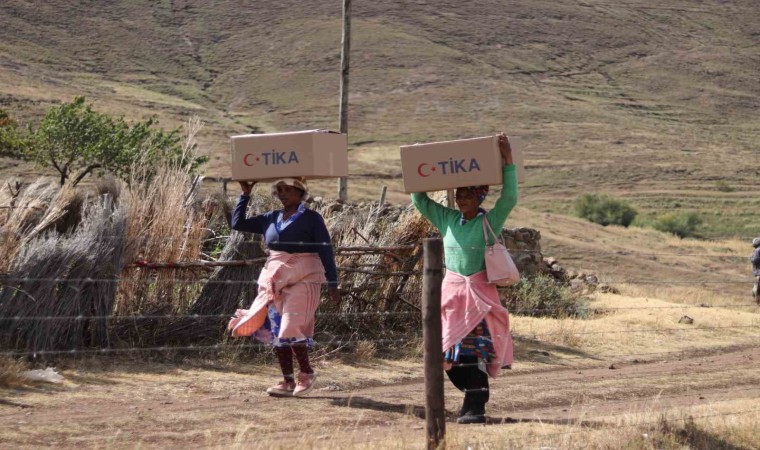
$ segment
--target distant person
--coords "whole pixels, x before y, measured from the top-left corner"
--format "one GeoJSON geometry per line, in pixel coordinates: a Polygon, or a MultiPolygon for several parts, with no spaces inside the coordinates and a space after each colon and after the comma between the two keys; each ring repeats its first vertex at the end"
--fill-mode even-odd
{"type": "Polygon", "coordinates": [[[463,405],[459,413],[458,424],[485,423],[485,406],[490,397],[488,376],[495,377],[501,369],[512,364],[512,341],[509,329],[509,318],[507,309],[503,307],[495,285],[488,282],[485,270],[485,241],[482,221],[487,219],[494,230],[501,230],[509,214],[517,202],[517,175],[508,138],[501,132],[498,142],[503,161],[503,190],[493,209],[487,213],[481,206],[489,190],[488,186],[476,186],[457,188],[455,197],[458,210],[445,207],[429,198],[426,193],[412,193],[412,203],[441,232],[445,253],[446,272],[442,285],[441,309],[443,333],[444,365],[447,374],[454,386],[465,393],[463,405]]]}
{"type": "Polygon", "coordinates": [[[293,178],[285,178],[274,182],[271,187],[272,193],[282,204],[282,209],[272,211],[246,218],[246,212],[254,182],[240,182],[242,192],[232,217],[232,229],[239,231],[262,234],[269,254],[258,280],[258,294],[249,310],[238,310],[229,327],[237,335],[250,335],[272,344],[282,372],[283,380],[265,391],[274,396],[304,396],[312,389],[317,375],[310,365],[308,353],[313,344],[315,314],[319,303],[321,287],[326,279],[331,300],[336,303],[341,302],[337,284],[337,271],[330,236],[322,217],[317,211],[307,209],[303,201],[309,195],[305,181],[293,178]],[[298,378],[294,377],[293,356],[298,362],[300,371],[298,378]]]}
{"type": "Polygon", "coordinates": [[[753,269],[753,273],[755,277],[755,281],[752,292],[756,302],[760,305],[760,237],[756,237],[758,238],[753,239],[752,244],[755,249],[750,259],[753,269]]]}

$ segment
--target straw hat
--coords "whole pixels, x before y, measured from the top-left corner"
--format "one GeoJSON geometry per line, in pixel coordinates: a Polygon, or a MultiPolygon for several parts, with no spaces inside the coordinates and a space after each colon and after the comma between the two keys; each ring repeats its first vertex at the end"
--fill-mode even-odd
{"type": "Polygon", "coordinates": [[[283,178],[274,181],[271,186],[271,194],[276,197],[277,191],[277,185],[283,184],[289,186],[295,187],[303,192],[302,198],[304,199],[308,198],[309,194],[308,187],[304,179],[296,178],[283,178]]]}

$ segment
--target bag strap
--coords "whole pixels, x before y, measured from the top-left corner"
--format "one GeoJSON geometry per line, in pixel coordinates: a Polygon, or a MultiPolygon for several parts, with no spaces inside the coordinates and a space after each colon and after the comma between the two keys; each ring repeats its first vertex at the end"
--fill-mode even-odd
{"type": "Polygon", "coordinates": [[[487,247],[489,244],[489,231],[491,236],[493,236],[495,243],[490,245],[495,245],[496,241],[504,245],[504,242],[500,235],[497,235],[493,230],[490,224],[486,215],[483,215],[483,227],[484,237],[487,247]]]}

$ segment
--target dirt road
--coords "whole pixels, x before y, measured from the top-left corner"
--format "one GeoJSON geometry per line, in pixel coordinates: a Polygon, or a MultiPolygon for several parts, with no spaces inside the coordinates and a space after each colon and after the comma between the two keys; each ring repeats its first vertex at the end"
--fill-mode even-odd
{"type": "MultiPolygon", "coordinates": [[[[419,377],[377,387],[341,388],[343,367],[326,367],[322,372],[321,388],[306,399],[279,399],[262,394],[273,373],[246,373],[238,371],[185,370],[156,373],[121,373],[107,372],[91,375],[67,374],[68,385],[2,393],[0,400],[0,448],[55,446],[59,448],[88,447],[132,448],[137,447],[226,447],[236,444],[250,448],[252,435],[260,448],[271,447],[275,442],[310,443],[339,438],[341,443],[402,439],[401,447],[418,446],[424,433],[423,385],[419,377]]],[[[709,355],[689,356],[660,361],[621,364],[597,363],[595,367],[553,367],[547,370],[509,373],[492,383],[492,399],[488,408],[489,423],[495,427],[509,427],[516,423],[530,423],[598,427],[608,418],[622,414],[655,413],[741,399],[756,403],[760,396],[760,348],[740,348],[709,355]]],[[[446,402],[451,430],[471,430],[453,423],[462,395],[447,384],[446,402]]],[[[382,370],[377,365],[365,370],[382,370]]]]}

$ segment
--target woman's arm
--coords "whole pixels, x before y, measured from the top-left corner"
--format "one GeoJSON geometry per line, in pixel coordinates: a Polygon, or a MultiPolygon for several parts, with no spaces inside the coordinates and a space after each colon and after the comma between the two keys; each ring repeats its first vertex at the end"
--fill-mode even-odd
{"type": "Polygon", "coordinates": [[[434,226],[440,230],[443,230],[447,221],[446,217],[452,214],[457,215],[460,213],[450,208],[445,207],[429,198],[426,192],[421,193],[412,193],[411,196],[413,204],[423,216],[429,220],[434,226]]]}
{"type": "Polygon", "coordinates": [[[503,159],[502,182],[502,192],[493,209],[487,213],[486,217],[494,230],[501,230],[509,214],[516,204],[518,197],[518,192],[516,167],[513,163],[512,152],[511,146],[505,133],[501,132],[498,136],[498,147],[503,159]]]}
{"type": "Polygon", "coordinates": [[[493,208],[487,213],[487,217],[491,226],[495,230],[501,230],[509,214],[516,204],[518,197],[518,189],[516,167],[513,163],[503,167],[503,178],[502,191],[493,208]]]}
{"type": "Polygon", "coordinates": [[[324,220],[321,215],[315,212],[313,221],[314,239],[315,243],[324,244],[329,244],[318,246],[318,253],[321,261],[325,269],[325,274],[329,288],[337,288],[338,284],[338,280],[337,269],[335,261],[334,251],[329,233],[325,224],[324,220]]]}
{"type": "Polygon", "coordinates": [[[235,209],[232,215],[231,224],[233,230],[247,232],[263,234],[266,230],[268,219],[268,215],[258,215],[250,218],[246,218],[246,212],[248,204],[250,200],[250,196],[242,194],[239,199],[235,209]]]}

